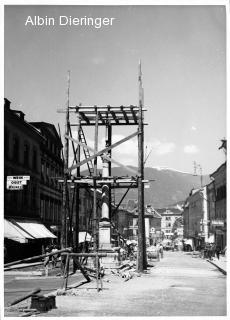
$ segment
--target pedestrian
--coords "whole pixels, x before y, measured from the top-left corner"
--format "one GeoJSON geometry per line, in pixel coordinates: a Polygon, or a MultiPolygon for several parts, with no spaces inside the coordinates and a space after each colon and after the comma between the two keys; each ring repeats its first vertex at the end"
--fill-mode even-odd
{"type": "MultiPolygon", "coordinates": [[[[50,260],[50,256],[46,256],[44,260],[45,274],[47,277],[48,275],[49,264],[50,260]]],[[[49,254],[51,252],[52,248],[52,247],[48,245],[49,246],[46,246],[45,250],[45,254],[49,254]]]]}
{"type": "Polygon", "coordinates": [[[208,259],[211,260],[212,260],[212,256],[213,254],[212,251],[213,253],[212,247],[211,243],[210,245],[209,243],[207,250],[208,259]]]}
{"type": "MultiPolygon", "coordinates": [[[[52,255],[52,264],[53,268],[55,268],[57,264],[58,254],[54,254],[56,255],[52,255]]],[[[56,245],[54,245],[52,250],[50,251],[53,253],[57,252],[58,250],[56,245]]]]}
{"type": "Polygon", "coordinates": [[[218,261],[219,259],[219,258],[221,250],[219,245],[217,245],[215,251],[218,261]]]}
{"type": "Polygon", "coordinates": [[[159,250],[161,258],[163,258],[163,247],[162,243],[160,243],[159,248],[159,250]]]}

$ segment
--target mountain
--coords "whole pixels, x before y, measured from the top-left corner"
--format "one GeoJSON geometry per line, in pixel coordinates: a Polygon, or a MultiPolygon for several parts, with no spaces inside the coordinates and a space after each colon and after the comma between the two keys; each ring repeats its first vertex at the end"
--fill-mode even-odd
{"type": "MultiPolygon", "coordinates": [[[[150,188],[144,188],[145,197],[144,195],[145,204],[152,204],[156,208],[162,208],[185,200],[188,196],[192,188],[199,188],[201,183],[200,176],[195,176],[191,174],[181,172],[170,169],[165,169],[161,170],[154,168],[146,167],[144,171],[144,178],[147,180],[155,180],[150,182],[150,188]]],[[[112,167],[112,176],[125,176],[129,175],[128,171],[121,167],[112,167]]],[[[137,189],[130,189],[122,203],[126,203],[130,199],[137,199],[137,189]]],[[[115,189],[115,200],[117,204],[126,190],[127,189],[115,189]]],[[[207,184],[211,181],[208,175],[203,176],[203,185],[207,184]]],[[[135,170],[138,169],[134,167],[129,167],[135,170]]]]}

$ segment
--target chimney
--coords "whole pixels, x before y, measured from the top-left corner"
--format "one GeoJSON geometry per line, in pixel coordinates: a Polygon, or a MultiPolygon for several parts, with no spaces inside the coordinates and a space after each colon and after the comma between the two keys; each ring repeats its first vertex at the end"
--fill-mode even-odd
{"type": "Polygon", "coordinates": [[[10,109],[10,107],[11,101],[10,101],[6,98],[4,98],[4,108],[10,109]]]}

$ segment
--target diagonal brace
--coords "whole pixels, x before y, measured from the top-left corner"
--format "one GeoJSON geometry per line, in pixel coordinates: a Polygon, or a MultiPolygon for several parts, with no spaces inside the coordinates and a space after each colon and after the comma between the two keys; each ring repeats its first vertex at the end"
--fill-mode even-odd
{"type": "MultiPolygon", "coordinates": [[[[97,157],[97,156],[101,156],[101,155],[123,143],[139,134],[138,133],[138,131],[130,135],[107,147],[99,151],[88,158],[83,160],[76,164],[70,167],[69,170],[70,172],[80,166],[97,157]]],[[[76,143],[84,148],[88,149],[89,151],[94,152],[94,149],[90,147],[67,135],[64,137],[76,143]]],[[[108,157],[104,156],[102,157],[106,157],[107,160],[110,159],[110,161],[116,162],[108,157]]]]}

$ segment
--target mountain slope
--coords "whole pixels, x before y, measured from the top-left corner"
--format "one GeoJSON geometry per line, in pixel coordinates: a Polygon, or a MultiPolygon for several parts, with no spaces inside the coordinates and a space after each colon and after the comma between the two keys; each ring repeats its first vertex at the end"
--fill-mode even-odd
{"type": "MultiPolygon", "coordinates": [[[[145,179],[150,180],[155,180],[150,182],[150,188],[145,188],[145,204],[152,204],[156,208],[165,207],[177,202],[185,200],[188,196],[192,188],[200,188],[200,177],[189,174],[183,173],[169,169],[159,170],[154,168],[146,167],[145,170],[145,179]]],[[[129,175],[128,171],[124,170],[126,168],[116,167],[112,169],[112,175],[117,176],[124,176],[129,175]]],[[[127,202],[128,199],[137,199],[137,189],[130,189],[126,197],[123,202],[127,202]]],[[[116,189],[116,202],[118,202],[126,189],[116,189]]],[[[209,176],[203,176],[203,184],[206,184],[210,182],[209,176]]],[[[137,170],[137,168],[131,167],[133,169],[137,170]]]]}

